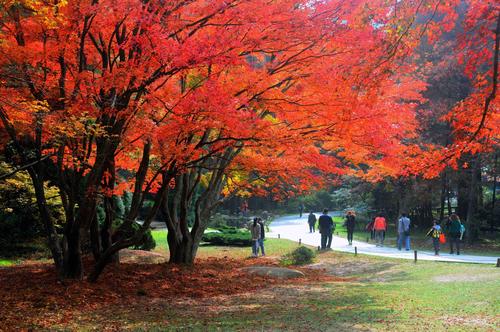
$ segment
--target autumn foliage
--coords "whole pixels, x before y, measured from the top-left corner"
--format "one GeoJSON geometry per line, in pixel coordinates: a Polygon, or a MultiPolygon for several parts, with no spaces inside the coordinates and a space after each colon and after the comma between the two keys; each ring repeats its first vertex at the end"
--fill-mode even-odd
{"type": "MultiPolygon", "coordinates": [[[[2,146],[12,162],[30,172],[54,261],[61,277],[82,278],[82,242],[89,237],[96,266],[91,276],[94,280],[119,250],[135,244],[160,210],[169,229],[168,238],[172,262],[192,263],[212,212],[226,197],[242,192],[269,193],[277,199],[323,186],[344,173],[375,181],[384,177],[416,174],[441,151],[439,147],[419,145],[415,111],[423,100],[424,76],[417,74],[418,58],[414,53],[425,36],[430,43],[452,26],[459,1],[385,1],[197,0],[193,1],[85,0],[45,2],[45,1],[2,1],[0,33],[0,117],[3,125],[2,146]],[[44,185],[47,181],[58,188],[64,206],[65,218],[61,237],[47,208],[44,185]],[[124,190],[132,193],[131,209],[116,229],[112,195],[121,195],[124,190]],[[148,195],[155,198],[141,230],[132,237],[117,237],[130,227],[148,195]],[[106,215],[103,223],[97,222],[96,207],[103,206],[106,215]],[[195,211],[191,229],[188,225],[188,211],[195,211]]],[[[495,38],[498,56],[498,32],[492,34],[491,25],[498,21],[498,6],[490,2],[470,1],[464,25],[482,38],[466,34],[459,43],[475,88],[473,95],[451,110],[448,117],[459,135],[448,161],[462,153],[498,143],[498,102],[491,90],[493,73],[491,43],[495,38]]],[[[442,163],[429,170],[438,173],[442,163]]]]}

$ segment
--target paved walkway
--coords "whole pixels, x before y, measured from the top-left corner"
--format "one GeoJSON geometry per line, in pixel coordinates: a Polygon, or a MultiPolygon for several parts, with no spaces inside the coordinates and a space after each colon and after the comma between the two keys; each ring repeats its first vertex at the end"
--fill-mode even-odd
{"type": "MultiPolygon", "coordinates": [[[[297,241],[301,240],[303,244],[311,245],[317,247],[320,243],[320,236],[319,232],[309,233],[309,228],[307,222],[307,214],[300,219],[296,216],[291,216],[281,217],[274,220],[270,226],[271,230],[266,236],[273,238],[277,238],[279,233],[281,238],[297,241]]],[[[393,247],[377,247],[373,244],[357,241],[353,241],[353,245],[349,247],[347,239],[336,236],[333,236],[332,249],[338,251],[354,253],[354,247],[357,247],[358,253],[377,256],[404,259],[414,259],[414,251],[400,251],[393,247]]],[[[470,263],[493,264],[497,263],[497,257],[465,255],[453,255],[441,252],[440,256],[435,256],[433,251],[418,251],[418,260],[470,263]]],[[[444,248],[448,249],[447,244],[444,248]]]]}

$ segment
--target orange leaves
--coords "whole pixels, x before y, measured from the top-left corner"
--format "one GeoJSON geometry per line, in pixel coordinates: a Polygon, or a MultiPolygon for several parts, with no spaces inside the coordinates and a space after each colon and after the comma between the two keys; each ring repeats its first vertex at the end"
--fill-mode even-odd
{"type": "MultiPolygon", "coordinates": [[[[2,31],[0,79],[12,83],[0,89],[0,95],[9,97],[15,120],[25,122],[22,133],[33,136],[33,118],[16,104],[40,100],[48,105],[43,144],[52,148],[63,142],[68,158],[77,167],[92,165],[97,152],[96,139],[103,138],[116,142],[115,162],[118,170],[136,171],[140,157],[137,150],[145,139],[153,141],[153,155],[148,177],[152,181],[156,172],[169,163],[181,171],[194,167],[210,168],[204,160],[233,148],[241,151],[241,156],[228,166],[227,176],[247,179],[244,192],[253,186],[256,190],[289,186],[298,191],[316,187],[338,175],[350,172],[375,178],[400,174],[405,171],[400,161],[409,144],[405,142],[416,137],[415,105],[423,100],[420,94],[426,85],[413,75],[415,66],[405,63],[422,31],[411,23],[419,11],[414,2],[352,1],[298,2],[294,0],[204,1],[127,1],[106,0],[95,3],[84,1],[62,2],[56,13],[8,17],[2,31]],[[58,19],[58,29],[48,29],[41,20],[42,15],[58,19]],[[18,27],[22,28],[24,42],[19,41],[18,27]]],[[[426,1],[425,5],[431,10],[435,1],[426,1]]],[[[132,181],[130,177],[119,181],[132,181]]]]}
{"type": "MultiPolygon", "coordinates": [[[[120,264],[109,269],[97,284],[66,281],[64,285],[59,282],[48,264],[19,266],[0,270],[0,278],[4,286],[0,289],[2,328],[34,328],[52,328],[56,325],[70,321],[75,315],[88,314],[95,310],[101,310],[120,303],[131,303],[138,302],[145,297],[151,302],[156,298],[168,299],[183,298],[202,298],[243,293],[280,283],[286,283],[290,281],[247,275],[240,267],[256,264],[262,265],[274,264],[269,261],[222,259],[213,258],[198,261],[195,267],[177,265],[157,264],[120,264]]],[[[320,280],[332,280],[319,271],[304,271],[307,277],[293,282],[316,282],[320,280]]]]}

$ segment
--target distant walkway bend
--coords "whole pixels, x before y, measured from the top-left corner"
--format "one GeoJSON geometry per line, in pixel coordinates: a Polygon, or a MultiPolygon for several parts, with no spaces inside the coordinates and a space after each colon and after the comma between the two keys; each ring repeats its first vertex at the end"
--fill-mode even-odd
{"type": "MultiPolygon", "coordinates": [[[[281,238],[297,241],[300,239],[303,244],[311,245],[317,247],[320,243],[320,236],[319,232],[309,233],[307,221],[307,213],[301,218],[294,216],[279,217],[270,224],[270,232],[266,234],[268,237],[277,238],[279,233],[281,238]]],[[[377,247],[373,244],[357,241],[353,241],[352,247],[348,245],[347,239],[334,235],[332,243],[332,249],[337,251],[354,253],[354,247],[357,247],[358,253],[362,254],[385,257],[403,259],[414,259],[414,254],[413,250],[409,251],[404,250],[400,251],[393,247],[377,247]]],[[[446,253],[449,245],[445,244],[439,256],[435,256],[433,252],[429,251],[418,251],[418,260],[470,263],[489,264],[496,264],[498,257],[467,255],[453,255],[446,253]]]]}

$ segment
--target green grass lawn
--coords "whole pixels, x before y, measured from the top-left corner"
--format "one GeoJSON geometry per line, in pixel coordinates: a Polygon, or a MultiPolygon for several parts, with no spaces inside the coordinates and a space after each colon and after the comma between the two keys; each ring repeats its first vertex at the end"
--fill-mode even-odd
{"type": "Polygon", "coordinates": [[[342,276],[355,277],[352,281],[327,283],[307,286],[281,287],[250,296],[242,296],[216,304],[211,302],[212,306],[222,305],[223,310],[203,314],[200,309],[207,303],[192,307],[196,315],[184,315],[182,320],[176,318],[179,313],[175,309],[167,314],[168,328],[173,329],[240,331],[430,331],[494,331],[500,328],[498,313],[500,309],[500,269],[490,266],[425,262],[417,264],[395,260],[366,257],[357,259],[350,255],[331,253],[326,253],[323,258],[332,262],[331,269],[338,272],[357,265],[368,267],[368,272],[352,273],[342,276]]]}
{"type": "MultiPolygon", "coordinates": [[[[222,257],[226,256],[234,258],[243,258],[251,256],[251,247],[232,247],[222,246],[206,245],[202,244],[199,248],[197,257],[201,258],[212,257],[222,257]]],[[[280,240],[272,238],[267,238],[265,241],[265,247],[266,255],[272,257],[285,255],[294,249],[298,247],[298,243],[290,240],[280,240]]],[[[167,235],[166,230],[153,230],[152,235],[156,242],[156,247],[154,251],[168,254],[168,248],[166,239],[167,235]]]]}
{"type": "MultiPolygon", "coordinates": [[[[123,307],[107,308],[107,314],[95,312],[108,318],[116,326],[121,326],[123,330],[144,331],[324,331],[498,331],[500,327],[499,315],[500,307],[500,269],[493,266],[431,262],[420,262],[416,264],[406,261],[331,252],[320,253],[316,261],[330,274],[344,278],[337,281],[285,283],[272,287],[263,286],[261,290],[237,295],[213,298],[191,299],[187,307],[185,300],[167,299],[141,302],[123,307]]],[[[279,252],[290,245],[290,240],[270,241],[269,249],[279,252]]],[[[80,326],[85,326],[84,330],[97,328],[85,319],[80,326]]],[[[238,255],[239,249],[229,247],[228,256],[238,255]]]]}
{"type": "Polygon", "coordinates": [[[12,260],[4,259],[0,259],[0,267],[10,266],[16,264],[16,261],[12,260]]]}
{"type": "MultiPolygon", "coordinates": [[[[285,281],[269,286],[263,280],[262,287],[248,292],[244,291],[231,295],[224,294],[212,297],[166,298],[155,297],[154,293],[139,295],[127,303],[117,302],[89,311],[76,312],[70,322],[54,326],[54,330],[72,330],[83,331],[115,329],[127,331],[346,331],[500,331],[500,269],[490,265],[450,263],[421,261],[416,264],[409,261],[327,251],[318,254],[314,266],[321,268],[330,278],[285,281]]],[[[248,258],[251,251],[249,247],[200,246],[198,258],[210,257],[248,258]]],[[[267,259],[277,259],[298,247],[297,242],[281,239],[266,239],[267,259]]],[[[158,242],[166,242],[166,232],[157,230],[152,233],[158,242]]],[[[200,275],[210,288],[211,278],[216,282],[217,275],[200,275]]],[[[167,253],[166,244],[160,244],[155,251],[167,253]]],[[[1,265],[11,263],[2,259],[1,265]]]]}

